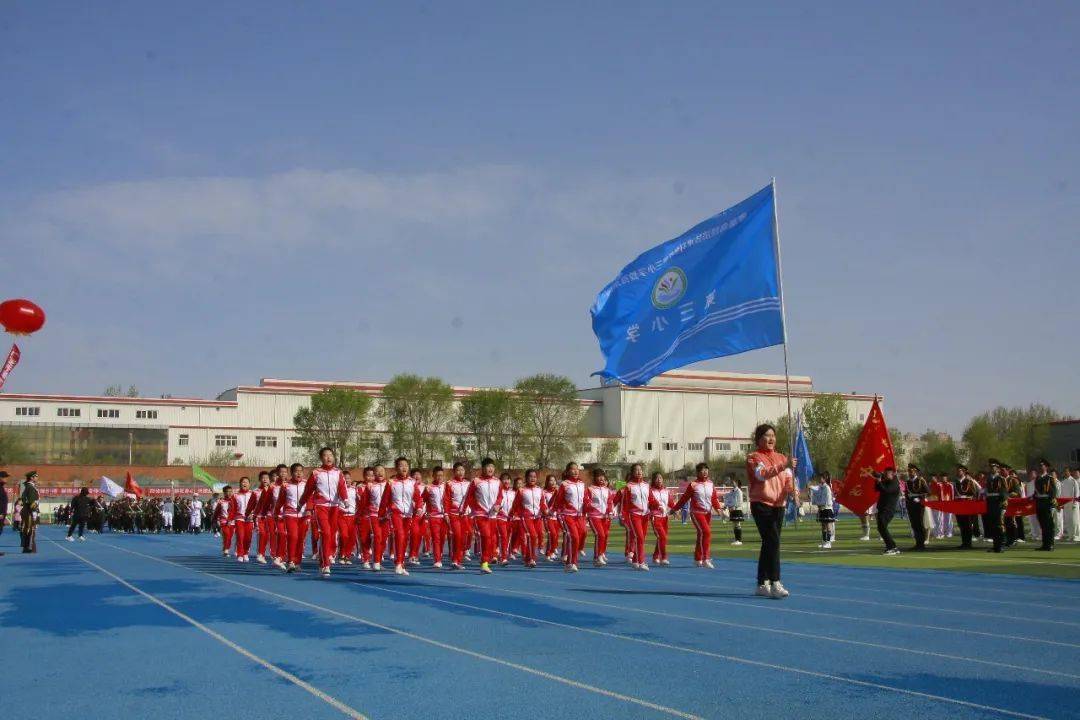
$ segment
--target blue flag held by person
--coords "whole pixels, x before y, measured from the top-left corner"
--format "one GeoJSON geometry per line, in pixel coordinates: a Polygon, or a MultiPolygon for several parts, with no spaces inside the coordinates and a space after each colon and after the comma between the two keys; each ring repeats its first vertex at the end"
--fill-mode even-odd
{"type": "Polygon", "coordinates": [[[784,335],[779,286],[779,272],[774,246],[774,186],[770,184],[749,198],[703,222],[678,237],[645,252],[627,266],[598,295],[591,309],[593,329],[605,359],[605,368],[593,374],[631,386],[641,386],[660,373],[706,359],[726,356],[784,343],[784,335]]]}
{"type": "Polygon", "coordinates": [[[793,454],[797,462],[795,473],[796,488],[801,490],[805,488],[814,474],[814,469],[800,415],[797,419],[796,434],[793,446],[793,454]]]}

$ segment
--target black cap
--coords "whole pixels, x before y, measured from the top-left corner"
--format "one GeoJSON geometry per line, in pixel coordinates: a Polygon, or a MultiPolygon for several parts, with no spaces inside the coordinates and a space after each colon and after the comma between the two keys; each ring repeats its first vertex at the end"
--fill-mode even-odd
{"type": "Polygon", "coordinates": [[[959,463],[955,466],[957,470],[961,470],[965,472],[969,472],[967,466],[961,463],[959,463]]]}
{"type": "Polygon", "coordinates": [[[0,479],[10,477],[10,474],[5,471],[1,470],[0,471],[0,479]]]}
{"type": "Polygon", "coordinates": [[[28,471],[25,475],[26,481],[28,481],[37,476],[38,474],[36,470],[28,471]]]}
{"type": "Polygon", "coordinates": [[[1000,461],[995,458],[990,458],[988,461],[988,465],[992,466],[996,466],[1000,467],[1002,464],[1000,461]]]}
{"type": "Polygon", "coordinates": [[[920,471],[920,470],[919,466],[914,463],[909,463],[907,466],[908,471],[913,470],[920,471]]]}
{"type": "Polygon", "coordinates": [[[493,459],[489,457],[485,457],[481,462],[481,466],[491,465],[495,464],[493,459]]]}
{"type": "Polygon", "coordinates": [[[882,472],[891,472],[889,471],[895,472],[896,470],[895,466],[889,466],[885,468],[884,468],[882,472]]]}

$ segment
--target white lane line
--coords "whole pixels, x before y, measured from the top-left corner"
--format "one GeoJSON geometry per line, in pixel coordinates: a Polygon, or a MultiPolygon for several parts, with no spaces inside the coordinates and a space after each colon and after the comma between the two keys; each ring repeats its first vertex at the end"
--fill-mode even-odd
{"type": "Polygon", "coordinates": [[[242,656],[295,685],[354,720],[369,720],[365,715],[291,673],[258,656],[184,613],[163,600],[141,589],[100,565],[50,539],[48,540],[56,546],[106,575],[120,584],[186,622],[242,656]]]}
{"type": "MultiPolygon", "coordinates": [[[[906,627],[943,631],[951,633],[959,633],[1005,640],[1017,640],[1073,648],[1080,648],[1079,644],[1022,636],[1009,635],[950,627],[911,623],[894,620],[853,616],[785,607],[783,603],[771,602],[742,602],[686,595],[680,598],[690,601],[698,601],[713,604],[728,605],[742,608],[801,614],[822,617],[906,627]]],[[[597,590],[609,590],[616,594],[620,592],[634,592],[630,590],[598,586],[578,586],[567,583],[531,576],[531,581],[571,588],[578,587],[597,590]]]]}
{"type": "MultiPolygon", "coordinates": [[[[1043,717],[963,700],[820,672],[728,655],[657,641],[639,638],[568,624],[442,599],[420,594],[394,590],[380,586],[370,586],[360,581],[349,581],[366,589],[421,599],[434,602],[586,633],[626,641],[747,665],[775,670],[890,692],[992,712],[1006,716],[1039,720],[1047,720],[1043,717]]],[[[533,597],[553,597],[522,592],[516,593],[533,597]]],[[[622,610],[619,606],[587,603],[622,610]]],[[[489,589],[484,586],[474,585],[481,589],[489,589]]],[[[701,621],[696,618],[683,618],[690,620],[701,621]]]]}
{"type": "Polygon", "coordinates": [[[311,609],[433,646],[468,656],[478,660],[503,666],[582,690],[650,709],[664,714],[689,720],[706,720],[700,716],[561,676],[511,661],[469,650],[397,628],[380,624],[360,617],[237,581],[211,572],[190,568],[178,563],[106,543],[101,543],[108,547],[153,561],[174,566],[191,572],[208,576],[220,581],[290,603],[311,609]]]}
{"type": "MultiPolygon", "coordinates": [[[[962,662],[979,664],[1011,670],[1022,671],[1080,680],[1080,675],[1060,671],[1039,669],[1026,666],[979,659],[885,644],[834,637],[765,626],[719,620],[700,616],[687,616],[679,614],[567,597],[542,594],[531,591],[520,591],[465,582],[455,578],[453,584],[437,581],[443,587],[467,587],[492,592],[548,599],[557,601],[661,617],[749,630],[760,631],[814,640],[914,654],[962,662]]],[[[360,580],[352,580],[366,588],[372,587],[360,580]]],[[[424,579],[429,580],[431,576],[424,574],[424,579]]],[[[558,586],[562,583],[552,582],[558,586]]]]}

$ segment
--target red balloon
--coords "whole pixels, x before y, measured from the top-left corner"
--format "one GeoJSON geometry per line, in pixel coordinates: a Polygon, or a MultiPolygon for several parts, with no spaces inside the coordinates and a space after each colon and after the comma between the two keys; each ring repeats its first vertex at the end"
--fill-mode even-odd
{"type": "Polygon", "coordinates": [[[47,317],[41,307],[26,299],[15,299],[0,303],[0,323],[8,333],[19,335],[29,335],[41,329],[45,323],[47,317]]]}

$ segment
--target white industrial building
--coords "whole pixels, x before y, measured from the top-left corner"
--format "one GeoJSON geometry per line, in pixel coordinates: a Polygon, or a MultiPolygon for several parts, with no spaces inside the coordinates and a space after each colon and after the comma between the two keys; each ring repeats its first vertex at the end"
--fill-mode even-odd
{"type": "MultiPolygon", "coordinates": [[[[0,428],[16,432],[36,462],[92,464],[104,462],[144,464],[185,464],[225,451],[244,464],[264,466],[308,458],[310,450],[298,445],[292,420],[297,410],[308,405],[311,396],[330,386],[348,387],[379,397],[383,383],[306,381],[265,379],[255,386],[239,386],[221,393],[215,400],[0,393],[0,428]]],[[[595,462],[602,443],[613,440],[618,444],[617,458],[626,461],[659,461],[668,468],[744,453],[749,447],[749,436],[757,423],[782,417],[787,411],[784,376],[701,371],[672,371],[656,378],[644,387],[629,387],[616,384],[579,390],[586,436],[576,447],[578,462],[595,462]]],[[[792,406],[796,412],[816,395],[810,377],[792,376],[792,406]]],[[[863,421],[875,396],[843,393],[853,421],[863,421]]],[[[468,455],[473,444],[466,432],[454,433],[459,455],[468,455]]],[[[469,387],[454,387],[455,397],[464,397],[476,390],[469,387]]]]}

